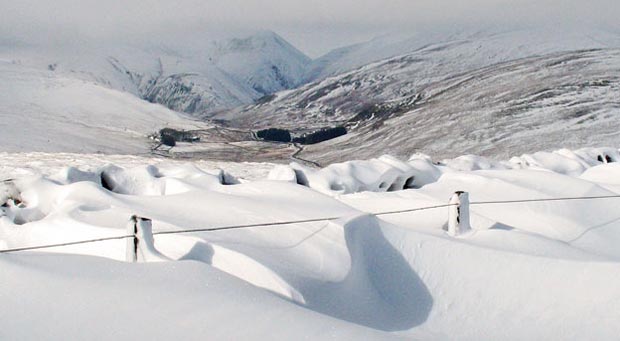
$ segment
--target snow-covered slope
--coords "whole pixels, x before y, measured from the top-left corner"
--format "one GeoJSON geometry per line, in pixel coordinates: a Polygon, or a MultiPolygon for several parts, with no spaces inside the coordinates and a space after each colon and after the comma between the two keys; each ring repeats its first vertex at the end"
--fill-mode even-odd
{"type": "Polygon", "coordinates": [[[519,25],[503,23],[504,24],[481,24],[452,27],[420,27],[414,33],[402,32],[383,35],[368,42],[336,49],[319,58],[315,59],[307,69],[304,79],[307,82],[316,81],[350,71],[374,62],[393,57],[436,48],[447,47],[445,52],[434,55],[438,57],[450,55],[459,61],[454,61],[467,69],[519,58],[556,52],[593,48],[618,47],[620,28],[590,23],[519,25]]]}
{"type": "Polygon", "coordinates": [[[262,31],[244,38],[209,39],[202,36],[188,43],[186,38],[178,43],[158,43],[139,41],[77,41],[48,44],[21,42],[5,42],[0,45],[0,58],[35,68],[49,70],[67,77],[92,81],[114,89],[128,92],[150,101],[162,104],[173,110],[200,115],[251,103],[264,95],[298,85],[309,59],[273,32],[262,31]]]}
{"type": "MultiPolygon", "coordinates": [[[[30,252],[0,254],[0,298],[0,336],[7,339],[138,339],[302,339],[430,339],[469,340],[580,339],[615,340],[620,332],[620,269],[620,224],[616,213],[620,153],[613,148],[529,154],[503,163],[469,155],[437,165],[421,156],[405,162],[383,157],[383,168],[376,159],[331,166],[310,178],[309,187],[285,181],[241,181],[233,185],[223,183],[220,170],[199,169],[190,164],[162,164],[155,160],[116,157],[109,159],[130,167],[99,166],[107,157],[79,160],[80,155],[50,154],[37,164],[42,174],[62,163],[78,166],[47,176],[23,176],[18,165],[30,162],[31,154],[2,155],[15,167],[1,172],[0,178],[11,177],[21,203],[8,200],[0,209],[0,249],[125,235],[127,221],[133,213],[153,219],[153,231],[163,231],[332,217],[339,219],[210,232],[155,235],[155,246],[165,259],[141,264],[124,263],[127,242],[123,239],[53,248],[30,252]],[[426,182],[408,190],[319,193],[312,188],[321,179],[349,184],[389,180],[389,167],[411,172],[426,182]],[[457,190],[469,191],[472,231],[454,238],[445,232],[449,208],[440,206],[457,190]],[[436,206],[427,210],[377,216],[367,214],[436,206]],[[599,197],[591,200],[514,201],[564,197],[599,197]]],[[[234,173],[241,168],[256,170],[256,164],[219,164],[234,173]]]]}
{"type": "MultiPolygon", "coordinates": [[[[314,146],[308,146],[302,156],[308,159],[326,162],[341,161],[353,158],[378,156],[388,151],[404,158],[420,149],[440,157],[452,157],[466,153],[505,157],[524,152],[533,145],[542,149],[614,143],[618,130],[617,120],[620,104],[618,95],[620,63],[620,53],[615,49],[584,50],[524,58],[476,69],[486,57],[487,48],[475,49],[472,42],[454,42],[430,46],[414,53],[367,65],[357,70],[304,86],[296,90],[279,93],[271,101],[249,107],[230,115],[242,125],[253,127],[283,127],[293,129],[345,125],[350,129],[348,135],[314,146]]],[[[502,58],[516,55],[513,51],[502,51],[502,58]]],[[[484,63],[497,60],[495,56],[484,63]]],[[[612,36],[605,41],[613,42],[612,36]]]]}
{"type": "Polygon", "coordinates": [[[211,60],[220,68],[249,86],[261,95],[268,95],[284,89],[291,89],[301,84],[306,65],[310,63],[310,59],[278,35],[269,31],[262,31],[252,36],[244,38],[234,38],[221,42],[215,42],[211,60]]]}
{"type": "Polygon", "coordinates": [[[207,125],[186,115],[174,112],[160,105],[149,103],[128,93],[115,90],[88,81],[69,78],[47,70],[40,70],[0,60],[0,150],[5,151],[33,151],[99,153],[148,153],[151,143],[147,136],[164,127],[180,129],[199,129],[207,125]]]}
{"type": "Polygon", "coordinates": [[[415,97],[427,84],[496,64],[528,57],[546,55],[557,52],[620,47],[620,30],[616,31],[589,27],[573,31],[543,27],[504,31],[496,27],[492,29],[461,32],[457,34],[421,33],[404,41],[391,37],[344,49],[363,50],[362,56],[356,58],[345,54],[342,58],[326,61],[314,61],[336,69],[318,77],[320,81],[307,84],[293,91],[285,91],[273,97],[271,101],[247,108],[247,116],[262,120],[265,114],[280,114],[288,116],[284,121],[292,118],[296,122],[308,117],[308,123],[316,120],[335,121],[345,120],[363,111],[373,105],[406,100],[415,101],[415,97]],[[355,71],[342,72],[358,66],[355,71]],[[381,58],[385,56],[399,55],[392,58],[381,58]],[[343,63],[356,66],[337,66],[343,63]],[[370,63],[377,58],[381,61],[370,63]],[[326,75],[332,77],[322,80],[326,75]],[[363,57],[369,55],[377,57],[363,57]]]}
{"type": "Polygon", "coordinates": [[[476,154],[503,158],[523,153],[532,148],[547,149],[567,147],[609,145],[617,142],[620,135],[620,98],[618,94],[620,87],[620,50],[593,50],[557,54],[523,59],[492,66],[431,83],[413,92],[372,107],[360,115],[352,117],[348,124],[352,127],[349,135],[307,148],[305,158],[327,160],[345,160],[354,157],[377,156],[387,151],[403,158],[421,150],[439,157],[453,157],[463,154],[476,154]]]}

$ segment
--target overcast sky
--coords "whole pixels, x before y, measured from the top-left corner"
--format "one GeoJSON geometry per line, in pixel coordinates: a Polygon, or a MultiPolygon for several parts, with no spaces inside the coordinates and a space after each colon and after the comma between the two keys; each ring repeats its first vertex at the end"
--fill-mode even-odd
{"type": "Polygon", "coordinates": [[[327,1],[295,0],[220,0],[0,0],[0,36],[5,39],[26,39],[59,40],[78,35],[92,39],[101,38],[176,36],[180,34],[196,32],[246,32],[257,29],[274,30],[311,57],[316,57],[334,48],[371,39],[376,36],[392,32],[410,32],[422,27],[449,27],[495,23],[531,24],[538,23],[594,22],[615,25],[620,17],[620,0],[442,0],[333,0],[327,1]]]}

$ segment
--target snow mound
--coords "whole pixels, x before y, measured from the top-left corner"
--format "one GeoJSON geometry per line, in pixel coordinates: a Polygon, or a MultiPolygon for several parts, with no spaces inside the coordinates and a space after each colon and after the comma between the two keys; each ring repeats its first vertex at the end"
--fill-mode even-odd
{"type": "Polygon", "coordinates": [[[592,167],[588,169],[579,176],[581,179],[592,182],[596,182],[604,184],[620,185],[620,163],[609,163],[592,167]]]}
{"type": "Polygon", "coordinates": [[[330,165],[320,170],[316,170],[293,162],[289,167],[278,166],[271,172],[269,178],[274,180],[291,181],[295,180],[297,183],[308,186],[320,192],[331,194],[345,194],[366,191],[380,192],[395,191],[413,188],[418,188],[428,183],[436,181],[440,173],[429,161],[420,159],[404,162],[388,155],[384,155],[376,159],[356,161],[352,161],[330,165]]]}
{"type": "Polygon", "coordinates": [[[156,167],[152,165],[145,167],[138,167],[126,170],[113,165],[109,165],[100,171],[100,182],[103,187],[120,194],[139,195],[169,195],[178,194],[200,189],[207,190],[219,185],[234,184],[238,183],[238,180],[221,170],[214,174],[207,173],[193,166],[189,165],[174,168],[156,167]]]}
{"type": "Polygon", "coordinates": [[[578,176],[587,169],[594,166],[614,162],[620,161],[620,154],[618,149],[610,148],[585,148],[576,151],[572,151],[567,149],[562,149],[552,152],[538,152],[534,154],[525,154],[520,157],[515,157],[510,160],[511,164],[532,169],[543,169],[572,176],[578,176]]]}
{"type": "Polygon", "coordinates": [[[347,194],[369,191],[374,192],[389,192],[420,188],[436,182],[444,173],[468,171],[524,169],[548,171],[573,177],[577,177],[590,168],[604,164],[614,163],[620,160],[620,152],[613,148],[603,147],[601,148],[585,148],[574,151],[563,149],[551,152],[540,152],[514,157],[507,161],[497,161],[474,155],[466,155],[434,163],[429,156],[422,154],[415,154],[406,162],[388,155],[382,156],[376,159],[350,161],[332,164],[319,170],[296,163],[292,163],[288,166],[281,165],[275,166],[269,174],[267,179],[295,183],[310,187],[320,192],[332,195],[347,194]]]}

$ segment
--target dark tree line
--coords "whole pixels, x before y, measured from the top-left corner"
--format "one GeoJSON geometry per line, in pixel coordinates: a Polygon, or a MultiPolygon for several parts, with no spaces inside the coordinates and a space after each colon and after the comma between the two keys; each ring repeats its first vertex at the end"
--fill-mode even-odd
{"type": "Polygon", "coordinates": [[[177,130],[170,128],[164,128],[159,131],[160,136],[160,140],[163,145],[174,147],[176,144],[176,142],[196,142],[200,140],[200,138],[187,131],[183,131],[177,130]]]}
{"type": "Polygon", "coordinates": [[[293,141],[294,142],[302,144],[314,144],[329,140],[343,135],[347,134],[346,128],[342,126],[337,126],[339,127],[326,128],[298,137],[294,138],[293,141]]]}
{"type": "Polygon", "coordinates": [[[286,130],[287,129],[272,128],[261,130],[257,132],[257,136],[262,139],[267,141],[282,142],[291,142],[303,144],[314,144],[335,138],[347,134],[346,128],[342,126],[326,128],[296,137],[292,138],[290,131],[286,130]]]}
{"type": "Polygon", "coordinates": [[[267,129],[258,131],[256,135],[264,140],[268,141],[283,142],[291,142],[291,135],[289,131],[284,129],[274,128],[267,129]]]}

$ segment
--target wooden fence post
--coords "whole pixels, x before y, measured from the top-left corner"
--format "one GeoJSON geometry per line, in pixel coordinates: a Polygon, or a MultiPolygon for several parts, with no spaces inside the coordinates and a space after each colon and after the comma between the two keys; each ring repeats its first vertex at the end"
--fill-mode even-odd
{"type": "Polygon", "coordinates": [[[449,206],[448,234],[452,236],[457,236],[469,232],[471,229],[469,211],[469,197],[467,192],[461,191],[457,191],[451,198],[449,203],[454,206],[449,206]]]}
{"type": "Polygon", "coordinates": [[[131,218],[127,226],[127,231],[129,236],[134,236],[127,239],[126,261],[129,262],[165,261],[170,260],[155,249],[152,230],[152,222],[150,219],[141,217],[134,215],[131,218]]]}
{"type": "Polygon", "coordinates": [[[138,224],[137,226],[138,216],[133,215],[130,219],[127,225],[127,235],[132,237],[127,238],[126,249],[126,262],[137,262],[138,256],[139,239],[138,238],[138,224]]]}

